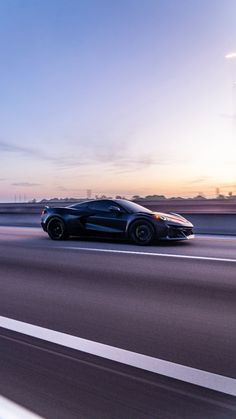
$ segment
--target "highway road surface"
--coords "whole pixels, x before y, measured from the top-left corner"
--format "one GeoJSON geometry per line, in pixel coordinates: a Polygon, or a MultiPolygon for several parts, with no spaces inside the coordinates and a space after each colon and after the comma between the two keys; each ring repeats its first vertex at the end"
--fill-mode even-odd
{"type": "Polygon", "coordinates": [[[236,238],[200,236],[191,241],[140,247],[121,242],[78,239],[61,242],[52,242],[39,228],[19,228],[0,226],[0,394],[44,418],[123,419],[223,419],[236,418],[236,238]]]}

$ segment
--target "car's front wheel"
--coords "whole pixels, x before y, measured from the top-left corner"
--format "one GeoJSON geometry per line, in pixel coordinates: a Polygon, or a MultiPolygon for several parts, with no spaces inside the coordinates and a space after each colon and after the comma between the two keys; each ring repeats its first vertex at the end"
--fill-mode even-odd
{"type": "Polygon", "coordinates": [[[131,239],[135,244],[142,245],[148,245],[152,243],[154,239],[155,231],[154,233],[154,228],[151,224],[144,220],[137,220],[132,224],[130,228],[129,235],[131,239]]]}
{"type": "Polygon", "coordinates": [[[63,240],[67,238],[67,234],[65,224],[61,219],[57,218],[54,218],[50,219],[47,226],[47,230],[49,237],[53,240],[63,240]]]}

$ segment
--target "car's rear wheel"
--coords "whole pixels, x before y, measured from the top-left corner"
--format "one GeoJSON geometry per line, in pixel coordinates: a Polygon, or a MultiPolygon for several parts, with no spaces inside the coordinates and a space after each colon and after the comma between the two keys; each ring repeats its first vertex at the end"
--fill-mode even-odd
{"type": "Polygon", "coordinates": [[[61,219],[57,218],[54,218],[50,219],[47,226],[47,230],[49,237],[53,240],[63,240],[67,238],[67,234],[65,224],[61,219]]]}
{"type": "Polygon", "coordinates": [[[137,244],[140,245],[147,245],[152,243],[154,239],[155,232],[153,226],[148,222],[144,220],[138,220],[133,223],[130,228],[129,235],[132,241],[137,244]]]}

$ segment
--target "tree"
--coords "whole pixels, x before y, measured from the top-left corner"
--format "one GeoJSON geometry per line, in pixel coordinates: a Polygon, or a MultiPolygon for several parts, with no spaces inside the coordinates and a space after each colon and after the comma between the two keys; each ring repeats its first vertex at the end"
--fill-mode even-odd
{"type": "Polygon", "coordinates": [[[163,195],[159,195],[153,194],[155,195],[148,195],[144,198],[146,199],[151,200],[160,200],[165,199],[167,198],[163,195]]]}

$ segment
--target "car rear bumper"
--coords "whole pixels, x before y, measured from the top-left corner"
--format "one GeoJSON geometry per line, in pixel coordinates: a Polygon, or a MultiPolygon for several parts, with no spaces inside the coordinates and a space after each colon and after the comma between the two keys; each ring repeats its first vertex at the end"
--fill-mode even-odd
{"type": "Polygon", "coordinates": [[[46,223],[42,221],[41,222],[41,226],[44,231],[47,232],[46,223]]]}

